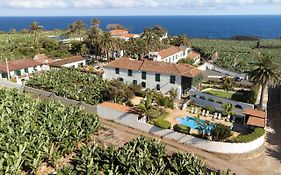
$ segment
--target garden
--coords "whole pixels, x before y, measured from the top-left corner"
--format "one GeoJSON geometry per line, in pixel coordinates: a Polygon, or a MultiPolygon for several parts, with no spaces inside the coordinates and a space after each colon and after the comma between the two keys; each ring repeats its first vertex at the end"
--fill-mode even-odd
{"type": "Polygon", "coordinates": [[[93,135],[100,127],[98,116],[86,113],[85,111],[77,107],[65,107],[61,103],[53,101],[42,101],[17,90],[12,90],[0,89],[0,108],[2,112],[0,123],[1,123],[0,146],[1,151],[0,166],[0,170],[1,174],[36,174],[38,169],[45,165],[57,171],[57,174],[65,175],[102,174],[149,174],[153,173],[158,174],[185,174],[226,175],[232,173],[211,170],[204,164],[202,160],[191,154],[185,153],[179,153],[167,154],[165,146],[158,141],[146,139],[141,137],[127,143],[120,147],[104,147],[91,140],[93,135]]]}

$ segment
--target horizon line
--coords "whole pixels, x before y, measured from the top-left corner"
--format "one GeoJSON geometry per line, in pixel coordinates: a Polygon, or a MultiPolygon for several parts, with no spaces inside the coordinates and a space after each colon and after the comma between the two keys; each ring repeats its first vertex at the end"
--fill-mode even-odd
{"type": "Polygon", "coordinates": [[[180,16],[281,16],[281,14],[197,14],[176,14],[166,15],[162,14],[164,15],[79,15],[45,15],[47,16],[39,15],[38,16],[34,15],[18,16],[14,15],[0,16],[3,17],[157,17],[180,16]]]}

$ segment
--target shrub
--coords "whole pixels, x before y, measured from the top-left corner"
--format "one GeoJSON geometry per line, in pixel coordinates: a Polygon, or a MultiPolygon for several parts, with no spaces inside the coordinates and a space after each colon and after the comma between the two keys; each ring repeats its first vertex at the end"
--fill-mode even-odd
{"type": "Polygon", "coordinates": [[[232,142],[241,143],[245,143],[253,141],[262,136],[265,134],[265,130],[262,128],[256,128],[252,133],[245,135],[240,135],[236,138],[233,140],[232,141],[232,142]]]}
{"type": "Polygon", "coordinates": [[[177,124],[173,126],[174,131],[186,134],[190,134],[190,130],[191,128],[187,126],[179,124],[177,124]]]}
{"type": "Polygon", "coordinates": [[[231,130],[229,126],[226,126],[222,124],[215,124],[213,129],[212,130],[211,134],[213,138],[214,141],[222,141],[231,136],[231,130]]]}
{"type": "Polygon", "coordinates": [[[204,109],[210,112],[211,113],[217,112],[216,111],[216,109],[212,106],[208,106],[204,109]]]}
{"type": "Polygon", "coordinates": [[[164,106],[165,108],[169,108],[173,109],[174,107],[174,105],[173,100],[168,97],[163,96],[159,96],[157,99],[158,105],[160,106],[164,106]]]}
{"type": "Polygon", "coordinates": [[[129,88],[130,89],[133,91],[135,95],[140,94],[142,90],[142,87],[139,85],[132,84],[134,85],[130,85],[129,88]]]}
{"type": "Polygon", "coordinates": [[[171,123],[169,121],[162,119],[158,119],[157,121],[156,119],[155,125],[160,128],[165,129],[170,129],[171,127],[171,123]]]}

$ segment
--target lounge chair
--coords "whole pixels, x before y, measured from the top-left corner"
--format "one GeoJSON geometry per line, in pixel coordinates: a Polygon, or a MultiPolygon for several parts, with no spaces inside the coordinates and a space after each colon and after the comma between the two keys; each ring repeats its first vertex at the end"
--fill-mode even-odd
{"type": "Polygon", "coordinates": [[[205,116],[206,114],[206,110],[203,110],[202,115],[205,116]]]}
{"type": "Polygon", "coordinates": [[[209,111],[206,112],[206,117],[209,117],[210,113],[209,115],[209,111]]]}
{"type": "Polygon", "coordinates": [[[195,110],[194,107],[192,107],[191,112],[192,113],[194,113],[195,110]]]}
{"type": "Polygon", "coordinates": [[[196,107],[195,112],[194,114],[198,114],[198,107],[197,109],[196,107]]]}
{"type": "Polygon", "coordinates": [[[222,118],[222,114],[220,112],[218,115],[218,119],[221,120],[222,118]]]}
{"type": "Polygon", "coordinates": [[[215,112],[214,117],[216,120],[218,118],[218,114],[219,113],[215,112]]]}

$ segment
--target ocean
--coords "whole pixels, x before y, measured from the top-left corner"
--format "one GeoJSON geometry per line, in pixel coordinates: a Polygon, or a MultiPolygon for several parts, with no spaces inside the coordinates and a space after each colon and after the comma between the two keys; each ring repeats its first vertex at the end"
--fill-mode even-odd
{"type": "MultiPolygon", "coordinates": [[[[192,38],[220,38],[225,39],[237,35],[245,35],[258,36],[266,39],[281,38],[281,15],[277,16],[101,16],[97,17],[101,22],[101,28],[105,29],[107,24],[121,24],[126,27],[130,28],[132,33],[141,33],[145,27],[148,27],[156,25],[160,25],[168,29],[170,35],[186,34],[192,38]]],[[[48,30],[53,29],[65,29],[71,23],[79,19],[83,20],[86,24],[86,26],[90,26],[91,20],[95,17],[82,16],[80,17],[0,17],[0,31],[8,31],[12,29],[21,30],[28,27],[31,22],[36,21],[46,29],[48,30]]]]}

